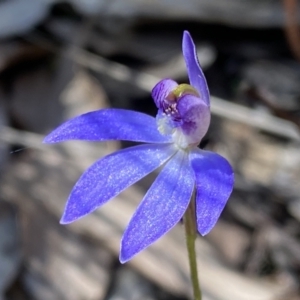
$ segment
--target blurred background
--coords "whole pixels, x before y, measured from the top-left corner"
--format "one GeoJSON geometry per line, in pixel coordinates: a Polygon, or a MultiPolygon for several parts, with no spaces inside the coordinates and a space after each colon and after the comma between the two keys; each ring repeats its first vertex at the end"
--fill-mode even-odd
{"type": "Polygon", "coordinates": [[[178,225],[172,231],[127,264],[121,265],[118,260],[120,238],[135,208],[156,175],[152,174],[89,216],[71,225],[61,226],[59,222],[68,194],[83,170],[102,156],[130,144],[69,142],[61,145],[43,145],[41,141],[45,135],[66,119],[88,111],[109,107],[132,109],[155,115],[156,109],[150,95],[151,88],[162,78],[170,77],[182,83],[187,82],[187,75],[181,51],[182,30],[189,30],[197,46],[199,59],[206,75],[212,98],[212,125],[201,146],[220,153],[232,163],[236,176],[235,189],[217,225],[208,236],[198,238],[197,247],[200,278],[205,300],[299,300],[300,256],[300,134],[300,34],[299,29],[300,11],[295,0],[33,0],[0,0],[0,280],[0,300],[180,300],[191,299],[189,272],[182,226],[178,225]]]}

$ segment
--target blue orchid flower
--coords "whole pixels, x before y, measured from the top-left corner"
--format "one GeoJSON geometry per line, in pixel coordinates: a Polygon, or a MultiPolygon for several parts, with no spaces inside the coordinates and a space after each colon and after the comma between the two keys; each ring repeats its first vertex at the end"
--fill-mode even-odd
{"type": "Polygon", "coordinates": [[[178,84],[171,79],[164,79],[155,86],[152,92],[152,96],[158,109],[157,118],[138,112],[120,109],[104,109],[84,114],[68,121],[53,131],[44,139],[44,143],[55,143],[70,140],[106,141],[111,140],[122,140],[146,143],[141,145],[127,148],[108,155],[93,164],[80,178],[74,187],[68,199],[64,213],[61,220],[62,224],[70,223],[90,213],[159,167],[164,166],[138,207],[125,231],[121,242],[120,261],[124,263],[157,240],[177,224],[183,216],[191,200],[192,195],[195,189],[195,200],[197,228],[201,235],[206,235],[215,225],[233,189],[234,175],[231,167],[227,160],[213,152],[201,150],[197,147],[207,131],[210,123],[210,103],[208,86],[198,61],[195,46],[189,33],[185,31],[183,37],[183,54],[186,63],[190,84],[178,84]]]}

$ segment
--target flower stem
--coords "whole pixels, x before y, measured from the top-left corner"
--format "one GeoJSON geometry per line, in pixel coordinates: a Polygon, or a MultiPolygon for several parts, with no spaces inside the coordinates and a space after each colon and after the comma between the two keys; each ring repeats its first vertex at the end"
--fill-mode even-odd
{"type": "Polygon", "coordinates": [[[193,288],[194,298],[194,300],[201,300],[202,298],[201,291],[198,278],[197,263],[195,247],[195,242],[197,235],[196,221],[195,212],[195,200],[194,193],[183,219],[184,221],[186,238],[186,242],[188,253],[191,280],[193,288]]]}

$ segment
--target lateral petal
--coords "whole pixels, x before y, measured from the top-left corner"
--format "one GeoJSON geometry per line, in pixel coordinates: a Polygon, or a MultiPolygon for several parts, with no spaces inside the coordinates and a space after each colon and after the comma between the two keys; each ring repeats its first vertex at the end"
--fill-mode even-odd
{"type": "Polygon", "coordinates": [[[206,105],[210,106],[210,99],[208,86],[203,72],[198,61],[196,48],[191,36],[188,31],[184,31],[182,46],[183,54],[186,64],[190,83],[193,87],[197,89],[200,94],[200,97],[205,101],[206,105]]]}
{"type": "Polygon", "coordinates": [[[219,155],[213,152],[196,149],[190,153],[190,159],[191,165],[195,173],[196,183],[196,205],[197,227],[201,235],[205,235],[213,228],[225,206],[230,195],[233,189],[234,181],[234,176],[232,168],[226,159],[219,155]]]}
{"type": "Polygon", "coordinates": [[[188,159],[188,155],[183,151],[178,151],[176,155],[170,160],[160,173],[157,178],[148,191],[132,218],[122,238],[121,245],[120,262],[124,263],[129,260],[138,253],[153,243],[178,223],[186,210],[192,195],[194,184],[194,175],[188,159]]]}
{"type": "Polygon", "coordinates": [[[101,159],[95,163],[88,169],[82,175],[74,187],[69,197],[61,222],[63,224],[70,223],[90,213],[127,188],[163,164],[177,151],[173,145],[151,144],[147,144],[128,148],[111,154],[101,159]]]}
{"type": "Polygon", "coordinates": [[[44,143],[55,143],[70,140],[106,141],[109,140],[121,140],[151,143],[166,143],[170,142],[170,137],[164,136],[160,134],[157,128],[156,120],[154,117],[138,112],[121,109],[104,109],[87,113],[74,118],[64,123],[52,132],[44,139],[44,143]]]}

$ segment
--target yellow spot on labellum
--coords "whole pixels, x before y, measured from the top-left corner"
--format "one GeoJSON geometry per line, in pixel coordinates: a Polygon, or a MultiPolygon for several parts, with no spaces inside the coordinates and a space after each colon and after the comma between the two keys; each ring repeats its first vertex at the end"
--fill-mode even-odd
{"type": "Polygon", "coordinates": [[[173,90],[172,90],[166,98],[167,100],[171,101],[175,101],[180,97],[187,94],[191,94],[196,96],[199,97],[199,95],[195,88],[188,84],[180,84],[173,90]]]}

